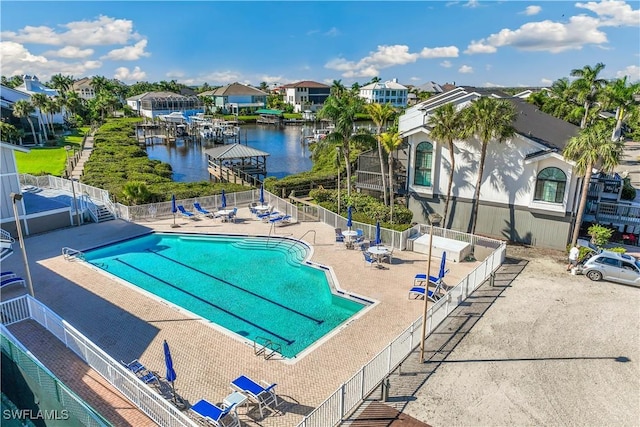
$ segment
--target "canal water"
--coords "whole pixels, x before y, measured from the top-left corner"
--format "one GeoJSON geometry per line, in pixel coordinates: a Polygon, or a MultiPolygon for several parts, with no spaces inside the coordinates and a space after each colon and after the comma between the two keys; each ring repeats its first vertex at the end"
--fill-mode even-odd
{"type": "MultiPolygon", "coordinates": [[[[274,126],[250,124],[240,125],[239,137],[240,143],[270,153],[266,160],[267,170],[267,176],[282,178],[288,175],[310,170],[312,166],[311,153],[302,136],[311,132],[310,128],[303,126],[287,126],[279,129],[274,126]]],[[[177,139],[176,143],[166,144],[156,144],[145,147],[150,159],[162,161],[171,164],[173,171],[173,180],[179,182],[191,182],[209,180],[207,169],[207,160],[204,150],[216,146],[210,141],[194,142],[177,139]]]]}

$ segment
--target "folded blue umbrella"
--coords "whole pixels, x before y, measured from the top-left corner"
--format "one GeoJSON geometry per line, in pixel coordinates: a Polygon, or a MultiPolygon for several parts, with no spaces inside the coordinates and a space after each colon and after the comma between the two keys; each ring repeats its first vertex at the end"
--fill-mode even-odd
{"type": "Polygon", "coordinates": [[[352,226],[352,208],[350,205],[347,210],[347,224],[346,224],[349,229],[350,230],[352,226]]]}
{"type": "Polygon", "coordinates": [[[381,241],[381,230],[380,223],[381,222],[377,221],[376,226],[375,243],[376,245],[380,245],[381,241]]]}
{"type": "Polygon", "coordinates": [[[261,205],[264,205],[264,189],[263,184],[260,189],[260,198],[259,200],[261,205]]]}
{"type": "Polygon", "coordinates": [[[227,204],[226,197],[224,189],[223,188],[221,195],[221,206],[223,209],[226,208],[227,204]]]}

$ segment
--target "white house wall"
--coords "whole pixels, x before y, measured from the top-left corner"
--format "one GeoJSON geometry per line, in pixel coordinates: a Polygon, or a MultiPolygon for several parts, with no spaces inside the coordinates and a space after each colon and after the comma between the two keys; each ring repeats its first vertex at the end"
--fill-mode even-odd
{"type": "MultiPolygon", "coordinates": [[[[492,142],[488,144],[484,170],[484,176],[480,192],[480,199],[484,202],[518,206],[557,214],[572,211],[573,195],[576,190],[576,180],[572,173],[571,168],[566,162],[551,157],[537,162],[525,164],[524,159],[527,154],[538,151],[518,138],[501,143],[492,142]],[[564,171],[567,176],[567,188],[562,205],[556,203],[534,202],[533,198],[537,173],[548,166],[554,166],[564,171]]],[[[425,132],[420,132],[408,137],[412,151],[409,170],[409,190],[426,197],[435,196],[446,196],[449,181],[450,159],[448,147],[431,140],[425,132]],[[433,144],[434,148],[432,171],[432,187],[414,186],[415,162],[415,148],[421,141],[427,141],[433,144]]],[[[455,142],[455,156],[456,168],[452,190],[452,197],[473,200],[480,158],[480,143],[455,142]]]]}

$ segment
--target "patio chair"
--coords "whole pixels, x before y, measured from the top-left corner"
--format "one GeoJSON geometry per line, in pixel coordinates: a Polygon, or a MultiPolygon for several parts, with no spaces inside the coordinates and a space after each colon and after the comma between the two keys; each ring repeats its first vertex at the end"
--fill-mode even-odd
{"type": "Polygon", "coordinates": [[[26,283],[24,279],[20,277],[14,276],[14,277],[3,279],[0,282],[0,288],[5,288],[11,285],[18,284],[24,287],[26,287],[26,283]]]}
{"type": "Polygon", "coordinates": [[[236,221],[238,209],[237,207],[234,207],[232,212],[228,215],[228,220],[233,222],[235,223],[236,221]]]}
{"type": "Polygon", "coordinates": [[[14,272],[10,271],[0,272],[0,280],[3,281],[7,279],[11,279],[12,278],[17,277],[17,276],[14,272]]]}
{"type": "Polygon", "coordinates": [[[392,263],[394,248],[391,248],[389,252],[381,256],[381,261],[388,260],[386,261],[390,264],[392,263]]]}
{"type": "Polygon", "coordinates": [[[261,417],[264,417],[263,408],[272,409],[278,406],[277,396],[274,390],[276,383],[270,384],[263,381],[259,383],[243,375],[242,375],[231,382],[231,386],[247,396],[258,405],[261,417]]]}
{"type": "Polygon", "coordinates": [[[362,252],[365,260],[365,265],[369,266],[370,267],[374,265],[378,265],[378,263],[377,259],[371,256],[367,251],[364,251],[362,252]]]}
{"type": "Polygon", "coordinates": [[[240,425],[235,413],[235,403],[226,408],[221,408],[205,399],[202,399],[196,403],[189,409],[214,426],[219,427],[239,427],[240,425]]]}
{"type": "Polygon", "coordinates": [[[335,233],[336,243],[343,243],[344,241],[344,236],[342,233],[342,229],[340,228],[335,228],[335,233]]]}
{"type": "Polygon", "coordinates": [[[435,303],[442,297],[441,291],[443,284],[442,280],[437,283],[431,282],[429,283],[435,285],[435,289],[429,291],[428,287],[420,286],[415,286],[410,289],[408,297],[410,298],[412,297],[415,299],[422,299],[426,296],[429,300],[435,303]]]}
{"type": "Polygon", "coordinates": [[[195,210],[200,214],[207,217],[213,217],[213,213],[201,207],[200,203],[196,202],[195,201],[193,205],[195,210]]]}
{"type": "Polygon", "coordinates": [[[195,216],[192,212],[186,211],[183,205],[177,205],[177,207],[182,216],[186,217],[187,218],[194,219],[195,217],[195,216]]]}
{"type": "Polygon", "coordinates": [[[159,383],[157,376],[152,372],[147,369],[137,358],[132,361],[128,363],[121,360],[122,364],[133,373],[146,384],[150,384],[159,383]]]}

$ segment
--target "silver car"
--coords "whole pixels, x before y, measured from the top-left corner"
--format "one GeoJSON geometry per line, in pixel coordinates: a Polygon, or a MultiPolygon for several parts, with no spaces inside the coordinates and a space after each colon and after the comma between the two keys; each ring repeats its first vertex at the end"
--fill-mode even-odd
{"type": "Polygon", "coordinates": [[[630,255],[607,251],[602,251],[585,261],[580,272],[595,282],[603,279],[625,284],[640,286],[640,263],[637,259],[630,255]]]}

